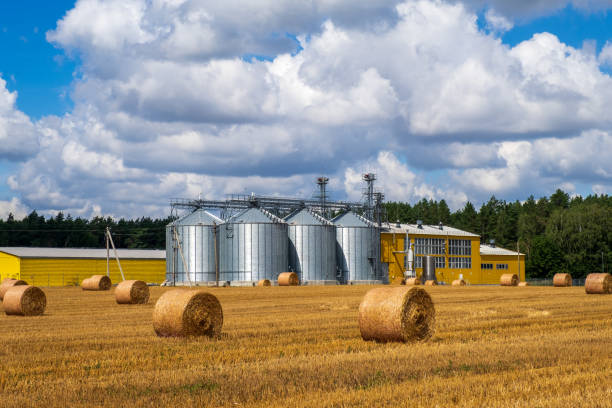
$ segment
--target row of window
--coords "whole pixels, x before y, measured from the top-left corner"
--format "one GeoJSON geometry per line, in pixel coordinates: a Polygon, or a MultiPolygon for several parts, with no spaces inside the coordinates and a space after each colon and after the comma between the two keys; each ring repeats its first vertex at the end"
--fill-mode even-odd
{"type": "MultiPolygon", "coordinates": [[[[414,247],[415,254],[426,255],[444,255],[446,252],[446,248],[445,239],[431,238],[415,238],[415,249],[414,247]]],[[[471,255],[471,240],[455,239],[449,239],[448,253],[452,255],[464,255],[468,256],[471,255]]]]}
{"type": "Polygon", "coordinates": [[[415,248],[414,250],[416,254],[431,255],[445,255],[445,239],[429,238],[415,238],[415,248]]]}
{"type": "Polygon", "coordinates": [[[471,240],[449,239],[449,254],[454,255],[471,255],[471,240]]]}
{"type": "MultiPolygon", "coordinates": [[[[449,266],[448,267],[452,269],[471,269],[471,258],[457,257],[448,257],[449,266]]],[[[446,257],[434,257],[435,267],[437,269],[442,268],[446,268],[446,257]]],[[[415,268],[423,268],[423,261],[424,257],[420,256],[415,256],[415,268]]],[[[481,270],[493,270],[493,264],[491,263],[481,263],[481,270]]],[[[508,264],[496,264],[495,267],[498,270],[508,270],[508,264]]]]}
{"type": "MultiPolygon", "coordinates": [[[[448,257],[448,268],[455,269],[471,269],[471,258],[461,257],[448,257]]],[[[446,257],[434,257],[435,267],[437,269],[442,268],[446,268],[446,257]]],[[[423,257],[417,256],[415,259],[415,268],[423,268],[423,257]]]]}
{"type": "MultiPolygon", "coordinates": [[[[446,268],[446,262],[445,257],[434,257],[435,269],[441,268],[446,268]]],[[[424,257],[420,256],[416,256],[418,257],[415,257],[415,267],[418,268],[422,268],[423,266],[423,261],[424,257]]]]}
{"type": "Polygon", "coordinates": [[[449,268],[454,269],[470,269],[471,267],[471,258],[461,257],[449,257],[449,268]]]}
{"type": "MultiPolygon", "coordinates": [[[[493,264],[491,263],[485,263],[481,264],[481,269],[484,270],[492,270],[493,268],[493,264]]],[[[496,269],[499,270],[507,270],[508,268],[508,264],[496,264],[496,269]]]]}

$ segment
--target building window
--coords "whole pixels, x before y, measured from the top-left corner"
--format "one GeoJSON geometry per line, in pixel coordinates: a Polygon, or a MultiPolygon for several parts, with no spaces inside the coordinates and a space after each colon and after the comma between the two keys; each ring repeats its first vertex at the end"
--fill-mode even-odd
{"type": "Polygon", "coordinates": [[[493,264],[491,263],[485,263],[481,264],[481,269],[484,270],[492,270],[493,268],[493,264]]]}
{"type": "Polygon", "coordinates": [[[508,264],[496,264],[496,269],[501,270],[507,270],[508,268],[508,264]]]}
{"type": "Polygon", "coordinates": [[[471,240],[453,239],[449,239],[449,255],[471,255],[471,240]]]}
{"type": "MultiPolygon", "coordinates": [[[[435,268],[437,269],[442,268],[446,268],[446,261],[445,257],[441,257],[435,256],[437,257],[434,257],[435,268]]],[[[416,256],[415,259],[415,268],[423,268],[424,257],[422,256],[416,256]]]]}
{"type": "Polygon", "coordinates": [[[445,255],[445,239],[429,238],[415,238],[415,253],[423,255],[445,255]]]}
{"type": "Polygon", "coordinates": [[[471,269],[471,258],[465,257],[449,257],[449,268],[454,269],[471,269]]]}

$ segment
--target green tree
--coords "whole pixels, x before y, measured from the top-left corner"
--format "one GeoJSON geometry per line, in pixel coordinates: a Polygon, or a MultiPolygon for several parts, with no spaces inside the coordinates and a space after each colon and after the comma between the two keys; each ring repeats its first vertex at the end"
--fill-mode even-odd
{"type": "Polygon", "coordinates": [[[561,249],[554,240],[545,236],[538,236],[532,241],[531,253],[526,262],[526,276],[529,278],[551,278],[556,273],[564,272],[564,264],[563,253],[561,249]]]}
{"type": "Polygon", "coordinates": [[[605,259],[610,251],[612,239],[612,206],[603,206],[596,202],[592,203],[585,203],[566,209],[558,208],[551,215],[546,228],[546,236],[552,240],[561,248],[568,270],[576,277],[583,277],[592,272],[601,270],[601,258],[603,253],[605,259]]]}

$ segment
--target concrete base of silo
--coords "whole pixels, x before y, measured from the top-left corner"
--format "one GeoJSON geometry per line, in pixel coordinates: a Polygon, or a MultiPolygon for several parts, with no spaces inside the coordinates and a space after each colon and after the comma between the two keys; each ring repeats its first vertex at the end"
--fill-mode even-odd
{"type": "Polygon", "coordinates": [[[346,282],[349,285],[379,285],[383,284],[383,281],[381,280],[354,280],[346,282]]]}
{"type": "Polygon", "coordinates": [[[338,281],[334,280],[311,280],[307,281],[304,281],[303,285],[308,286],[327,285],[339,285],[338,281]]]}

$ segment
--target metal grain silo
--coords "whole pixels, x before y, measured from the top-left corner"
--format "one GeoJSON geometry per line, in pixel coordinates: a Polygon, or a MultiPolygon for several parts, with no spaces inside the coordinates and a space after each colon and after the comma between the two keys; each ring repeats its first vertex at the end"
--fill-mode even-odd
{"type": "Polygon", "coordinates": [[[256,282],[261,279],[277,280],[279,274],[288,270],[288,244],[287,225],[284,221],[265,210],[258,208],[249,208],[231,218],[219,228],[220,270],[220,280],[229,281],[235,285],[248,284],[256,282]]]}
{"type": "Polygon", "coordinates": [[[291,271],[296,272],[303,284],[336,284],[336,239],[335,226],[323,217],[307,209],[301,209],[284,218],[288,225],[289,249],[289,264],[291,271]]]}
{"type": "Polygon", "coordinates": [[[215,253],[215,230],[223,221],[209,212],[199,209],[173,222],[166,227],[166,281],[181,284],[191,281],[193,283],[216,282],[215,253]],[[186,274],[185,264],[188,270],[186,274]]]}
{"type": "Polygon", "coordinates": [[[380,259],[380,232],[374,223],[353,212],[349,211],[336,217],[332,221],[336,226],[337,264],[341,274],[342,283],[354,284],[359,283],[382,283],[387,281],[383,275],[380,259]]]}

